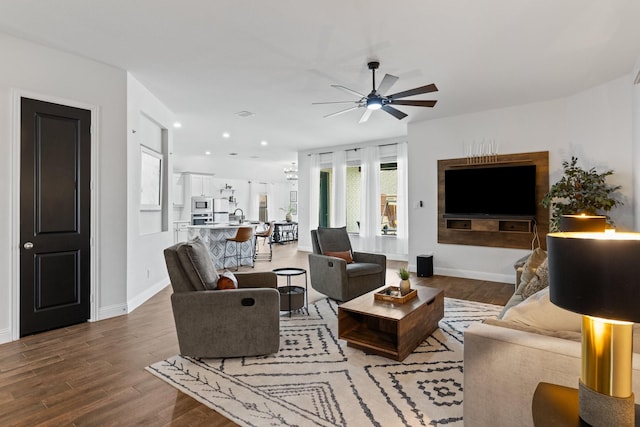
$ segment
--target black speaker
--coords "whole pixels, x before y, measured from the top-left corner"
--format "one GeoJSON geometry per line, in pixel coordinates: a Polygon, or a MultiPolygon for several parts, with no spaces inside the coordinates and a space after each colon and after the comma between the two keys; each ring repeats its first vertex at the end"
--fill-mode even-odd
{"type": "Polygon", "coordinates": [[[417,277],[429,277],[433,276],[433,255],[417,255],[417,277]]]}

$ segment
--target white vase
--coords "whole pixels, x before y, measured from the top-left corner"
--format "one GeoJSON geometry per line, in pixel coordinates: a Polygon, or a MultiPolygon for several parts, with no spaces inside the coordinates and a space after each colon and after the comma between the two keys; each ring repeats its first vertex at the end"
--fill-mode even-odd
{"type": "Polygon", "coordinates": [[[411,284],[409,279],[405,279],[407,280],[401,280],[399,288],[400,288],[400,292],[403,296],[407,294],[411,291],[411,284]]]}

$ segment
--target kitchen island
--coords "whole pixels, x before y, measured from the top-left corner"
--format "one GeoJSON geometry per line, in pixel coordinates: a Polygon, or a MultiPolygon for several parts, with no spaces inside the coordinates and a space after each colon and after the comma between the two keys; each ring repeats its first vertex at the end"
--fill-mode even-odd
{"type": "Polygon", "coordinates": [[[238,228],[243,227],[252,227],[254,234],[252,239],[239,245],[242,254],[241,265],[253,266],[253,253],[255,246],[255,229],[258,224],[245,223],[241,225],[235,224],[191,225],[187,227],[188,231],[188,238],[192,239],[198,236],[206,245],[216,269],[236,267],[236,243],[230,243],[227,248],[227,254],[226,267],[224,264],[225,244],[228,237],[235,237],[238,228]]]}

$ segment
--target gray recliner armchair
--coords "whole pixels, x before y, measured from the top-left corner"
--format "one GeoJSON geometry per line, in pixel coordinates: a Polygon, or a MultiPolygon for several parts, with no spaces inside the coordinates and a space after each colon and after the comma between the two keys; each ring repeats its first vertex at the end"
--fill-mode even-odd
{"type": "Polygon", "coordinates": [[[334,228],[320,228],[311,231],[313,253],[309,255],[310,280],[313,289],[333,299],[340,301],[347,301],[385,285],[386,273],[386,256],[372,253],[353,252],[346,227],[334,228]],[[350,252],[353,259],[352,264],[339,257],[326,255],[329,253],[338,253],[350,252]]]}
{"type": "Polygon", "coordinates": [[[182,355],[205,358],[216,358],[263,355],[278,352],[280,343],[279,328],[279,303],[280,295],[277,289],[277,276],[270,272],[248,273],[235,273],[239,289],[224,289],[208,290],[215,288],[218,276],[207,250],[203,243],[198,240],[176,244],[163,251],[173,291],[171,299],[180,351],[182,355]]]}

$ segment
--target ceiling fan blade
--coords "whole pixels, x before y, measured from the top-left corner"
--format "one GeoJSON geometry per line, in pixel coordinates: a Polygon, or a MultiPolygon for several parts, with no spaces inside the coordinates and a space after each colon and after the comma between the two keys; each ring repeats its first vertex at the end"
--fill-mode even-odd
{"type": "Polygon", "coordinates": [[[313,102],[312,105],[316,105],[333,104],[337,104],[354,103],[358,103],[358,101],[334,101],[332,102],[313,102]]]}
{"type": "Polygon", "coordinates": [[[426,107],[434,107],[437,102],[436,100],[391,100],[388,104],[399,105],[413,106],[426,107]]]}
{"type": "Polygon", "coordinates": [[[363,94],[351,89],[345,87],[340,85],[330,85],[333,87],[347,92],[348,93],[355,95],[361,98],[365,98],[367,96],[363,94]]]}
{"type": "Polygon", "coordinates": [[[356,107],[353,107],[343,110],[323,116],[325,118],[327,118],[339,115],[356,109],[360,107],[358,106],[354,106],[356,107]]]}
{"type": "Polygon", "coordinates": [[[404,91],[388,96],[389,99],[397,99],[417,95],[427,93],[434,92],[438,90],[435,84],[430,84],[424,86],[404,91]]]}
{"type": "Polygon", "coordinates": [[[380,108],[400,120],[406,117],[408,115],[388,105],[385,105],[380,108]]]}
{"type": "Polygon", "coordinates": [[[359,121],[359,123],[363,123],[367,121],[371,115],[373,111],[374,110],[369,109],[365,109],[365,110],[359,121]]]}
{"type": "Polygon", "coordinates": [[[383,94],[387,92],[396,82],[399,78],[396,76],[394,76],[386,73],[377,90],[378,94],[383,94]]]}

